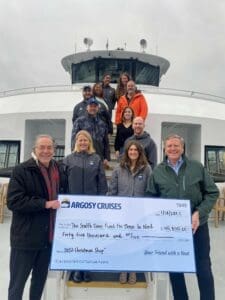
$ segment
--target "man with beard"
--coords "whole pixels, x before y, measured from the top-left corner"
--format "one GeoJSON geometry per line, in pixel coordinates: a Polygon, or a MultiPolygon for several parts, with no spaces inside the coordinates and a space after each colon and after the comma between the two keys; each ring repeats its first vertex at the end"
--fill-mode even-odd
{"type": "Polygon", "coordinates": [[[151,137],[150,134],[145,131],[144,132],[145,124],[145,123],[142,117],[138,117],[134,118],[132,126],[134,131],[134,134],[126,140],[125,145],[128,141],[133,140],[135,140],[139,142],[142,146],[144,148],[146,159],[147,157],[148,162],[153,170],[157,163],[157,149],[156,145],[154,141],[151,137]]]}
{"type": "Polygon", "coordinates": [[[83,87],[82,96],[83,94],[83,100],[76,105],[73,110],[72,124],[73,123],[78,117],[83,116],[86,112],[87,103],[88,99],[92,97],[92,90],[91,86],[87,85],[83,87]]]}
{"type": "Polygon", "coordinates": [[[117,106],[115,122],[117,124],[121,123],[121,121],[122,113],[125,107],[130,107],[133,109],[135,117],[141,117],[145,120],[147,116],[148,112],[148,106],[146,102],[145,98],[142,93],[138,90],[137,91],[136,85],[134,81],[130,80],[127,84],[127,93],[119,98],[117,106]]]}
{"type": "Polygon", "coordinates": [[[112,111],[114,108],[116,101],[116,93],[114,88],[110,86],[111,79],[111,75],[109,74],[105,74],[103,77],[102,81],[103,97],[106,101],[106,104],[107,102],[109,108],[110,116],[112,116],[112,111]]]}
{"type": "MultiPolygon", "coordinates": [[[[73,125],[77,118],[78,118],[85,115],[87,110],[88,100],[93,97],[96,98],[99,103],[99,107],[98,112],[99,117],[104,121],[108,128],[108,133],[112,134],[113,130],[112,122],[111,121],[111,117],[108,109],[104,104],[99,102],[99,100],[94,96],[94,91],[91,87],[91,86],[88,85],[83,87],[83,100],[80,102],[74,107],[72,121],[73,125]]],[[[94,86],[97,85],[96,83],[94,86]]]]}

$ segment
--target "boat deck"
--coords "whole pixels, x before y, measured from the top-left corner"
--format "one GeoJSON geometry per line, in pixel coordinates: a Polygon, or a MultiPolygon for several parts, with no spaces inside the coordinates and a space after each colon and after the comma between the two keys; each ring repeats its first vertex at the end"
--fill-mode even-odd
{"type": "MultiPolygon", "coordinates": [[[[115,281],[118,276],[114,274],[114,279],[103,282],[98,280],[95,280],[89,283],[75,284],[70,281],[66,284],[67,296],[63,299],[77,299],[90,299],[94,300],[105,299],[116,299],[120,300],[129,299],[137,299],[135,300],[150,299],[165,300],[166,290],[167,274],[158,273],[152,276],[157,280],[158,277],[158,291],[155,291],[155,297],[149,293],[150,296],[146,296],[142,293],[137,291],[146,289],[146,285],[142,280],[135,286],[131,286],[127,284],[123,285],[120,284],[115,281]],[[79,290],[79,293],[68,293],[68,290],[79,290]],[[117,293],[113,293],[113,290],[117,290],[117,293]]],[[[225,292],[225,263],[224,259],[225,239],[225,221],[220,221],[218,228],[215,228],[213,220],[209,221],[211,241],[211,254],[212,264],[215,282],[216,296],[216,300],[223,300],[225,292]]],[[[11,216],[5,216],[3,224],[0,224],[0,235],[1,239],[0,250],[0,283],[1,299],[6,300],[7,298],[7,292],[9,277],[9,255],[10,251],[9,240],[9,231],[11,219],[11,216]]],[[[195,300],[199,299],[199,295],[196,280],[196,276],[192,274],[187,274],[186,276],[189,295],[191,300],[195,300]]],[[[48,280],[47,291],[45,295],[45,300],[56,300],[56,292],[54,287],[57,287],[57,277],[50,275],[48,280]]],[[[28,299],[28,292],[29,280],[24,292],[24,300],[28,299]]],[[[65,289],[63,285],[61,289],[65,289]]]]}

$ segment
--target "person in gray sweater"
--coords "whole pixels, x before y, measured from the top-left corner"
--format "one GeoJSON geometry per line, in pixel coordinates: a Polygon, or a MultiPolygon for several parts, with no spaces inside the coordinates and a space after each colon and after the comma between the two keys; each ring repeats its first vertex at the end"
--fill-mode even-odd
{"type": "MultiPolygon", "coordinates": [[[[148,180],[151,173],[151,168],[146,159],[143,148],[137,141],[132,140],[127,143],[124,154],[118,167],[113,171],[111,180],[109,184],[109,188],[108,195],[117,196],[140,197],[144,197],[147,184],[148,180]]],[[[136,284],[136,272],[129,272],[129,280],[128,275],[125,271],[120,274],[120,283],[126,283],[128,279],[129,284],[136,284]]]]}
{"type": "Polygon", "coordinates": [[[137,141],[143,146],[146,157],[153,171],[157,163],[157,149],[156,145],[154,141],[151,137],[150,134],[145,131],[144,132],[145,124],[145,123],[142,117],[137,117],[135,118],[134,118],[132,126],[134,131],[134,134],[128,138],[125,142],[125,145],[128,141],[135,140],[137,141]]]}

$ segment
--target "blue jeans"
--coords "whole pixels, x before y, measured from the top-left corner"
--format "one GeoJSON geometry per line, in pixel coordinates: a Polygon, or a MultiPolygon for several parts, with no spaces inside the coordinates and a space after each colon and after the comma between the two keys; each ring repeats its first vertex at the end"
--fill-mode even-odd
{"type": "MultiPolygon", "coordinates": [[[[196,272],[200,294],[200,300],[215,300],[214,280],[211,268],[210,251],[210,240],[209,236],[208,223],[205,223],[199,227],[194,235],[194,246],[196,262],[196,272]]],[[[188,295],[185,282],[184,275],[183,273],[170,273],[170,279],[174,296],[174,300],[188,300],[188,295]]]]}

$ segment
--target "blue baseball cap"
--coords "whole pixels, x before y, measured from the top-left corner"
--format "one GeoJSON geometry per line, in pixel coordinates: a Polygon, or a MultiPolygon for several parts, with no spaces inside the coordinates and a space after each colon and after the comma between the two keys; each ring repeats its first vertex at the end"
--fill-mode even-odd
{"type": "Polygon", "coordinates": [[[96,104],[94,105],[99,105],[99,103],[96,98],[92,97],[93,98],[88,99],[87,104],[89,105],[96,104]]]}

